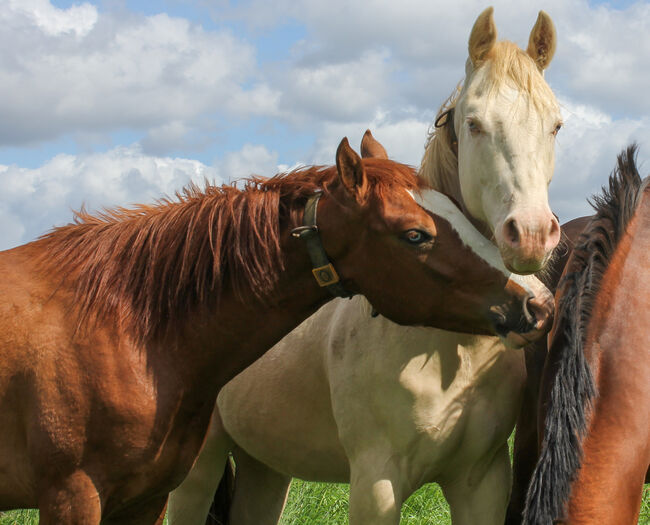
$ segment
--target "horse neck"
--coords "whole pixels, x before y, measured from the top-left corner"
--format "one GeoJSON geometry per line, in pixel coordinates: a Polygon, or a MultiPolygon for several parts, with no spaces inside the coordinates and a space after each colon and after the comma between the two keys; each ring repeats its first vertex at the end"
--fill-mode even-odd
{"type": "MultiPolygon", "coordinates": [[[[585,336],[587,341],[601,339],[603,332],[616,329],[616,325],[621,322],[616,312],[636,312],[635,317],[643,316],[648,317],[646,313],[650,304],[650,298],[642,293],[638,293],[639,278],[643,278],[650,264],[650,192],[649,188],[643,194],[634,215],[626,226],[625,232],[618,243],[603,275],[593,306],[585,336]]],[[[622,321],[625,328],[615,339],[620,342],[623,337],[632,338],[629,345],[621,344],[621,349],[617,354],[624,353],[628,346],[634,346],[634,331],[640,329],[640,337],[647,326],[645,322],[629,323],[626,315],[622,321]]],[[[593,345],[586,346],[585,353],[594,360],[598,352],[609,352],[609,346],[593,345]]]]}
{"type": "Polygon", "coordinates": [[[193,374],[202,366],[224,381],[252,362],[328,298],[328,292],[319,288],[314,280],[308,255],[304,245],[290,236],[290,229],[301,223],[304,198],[290,197],[278,203],[268,191],[261,193],[267,202],[255,208],[245,195],[232,189],[216,190],[231,193],[238,201],[226,208],[223,198],[192,194],[178,202],[135,211],[119,211],[103,218],[82,215],[79,224],[59,228],[32,245],[39,255],[41,272],[61,294],[61,299],[80,313],[76,331],[80,338],[95,338],[104,330],[143,350],[154,359],[193,374]],[[219,214],[213,210],[221,206],[219,214]]]}
{"type": "Polygon", "coordinates": [[[638,517],[639,500],[644,478],[648,470],[647,459],[641,451],[647,450],[645,434],[637,429],[647,428],[647,408],[650,397],[650,362],[647,351],[650,346],[650,336],[647,329],[650,318],[650,297],[642,291],[643,277],[650,265],[650,193],[648,191],[619,242],[603,277],[586,330],[585,353],[592,369],[598,397],[589,412],[589,426],[581,444],[582,463],[572,484],[567,506],[567,523],[587,523],[608,523],[634,523],[638,517]],[[608,494],[606,499],[619,502],[615,507],[603,503],[603,494],[608,494]]]}
{"type": "Polygon", "coordinates": [[[331,298],[330,293],[317,285],[311,272],[311,265],[303,245],[286,252],[285,271],[271,293],[275,298],[271,304],[257,298],[251,290],[238,297],[230,294],[223,298],[217,310],[209,315],[207,331],[201,335],[201,340],[211,342],[206,346],[209,361],[214,362],[218,370],[218,382],[223,385],[255,361],[283,337],[331,298]]]}

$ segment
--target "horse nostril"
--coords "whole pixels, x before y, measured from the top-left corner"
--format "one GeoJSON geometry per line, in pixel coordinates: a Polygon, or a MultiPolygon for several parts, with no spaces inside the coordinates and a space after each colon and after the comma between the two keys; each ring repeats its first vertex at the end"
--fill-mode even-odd
{"type": "Polygon", "coordinates": [[[531,311],[531,307],[530,302],[534,296],[530,295],[523,301],[523,311],[526,321],[533,326],[536,322],[536,318],[531,311]]]}
{"type": "Polygon", "coordinates": [[[520,235],[519,231],[518,226],[515,219],[512,218],[507,220],[504,224],[503,228],[504,238],[506,242],[510,245],[514,247],[518,246],[520,242],[520,235]]]}
{"type": "Polygon", "coordinates": [[[538,298],[530,294],[524,301],[523,306],[523,312],[527,322],[536,329],[541,329],[545,325],[549,318],[550,314],[545,301],[538,298]]]}
{"type": "Polygon", "coordinates": [[[552,217],[550,226],[546,240],[546,249],[550,250],[556,247],[559,242],[561,233],[560,228],[559,222],[556,217],[552,217]]]}

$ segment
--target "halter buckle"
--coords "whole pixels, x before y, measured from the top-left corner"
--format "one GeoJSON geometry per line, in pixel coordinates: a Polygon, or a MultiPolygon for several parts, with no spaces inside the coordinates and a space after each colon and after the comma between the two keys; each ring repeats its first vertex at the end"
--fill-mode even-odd
{"type": "Polygon", "coordinates": [[[320,287],[325,287],[333,284],[339,282],[339,277],[336,271],[331,263],[327,264],[327,265],[312,269],[312,272],[316,280],[320,287]]]}

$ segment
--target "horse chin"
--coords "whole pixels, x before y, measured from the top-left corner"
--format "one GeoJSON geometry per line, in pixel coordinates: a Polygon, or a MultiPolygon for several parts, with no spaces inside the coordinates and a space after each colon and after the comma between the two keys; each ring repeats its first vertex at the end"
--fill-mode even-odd
{"type": "Polygon", "coordinates": [[[505,258],[504,256],[503,261],[505,266],[510,272],[521,275],[527,275],[534,274],[543,269],[546,264],[548,257],[532,259],[518,259],[514,257],[505,258]]]}

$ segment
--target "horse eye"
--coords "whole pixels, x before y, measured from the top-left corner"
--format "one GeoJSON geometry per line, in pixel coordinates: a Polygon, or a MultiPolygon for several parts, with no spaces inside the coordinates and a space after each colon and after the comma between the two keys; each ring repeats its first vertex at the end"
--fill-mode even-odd
{"type": "Polygon", "coordinates": [[[471,134],[473,135],[477,135],[481,133],[481,129],[477,122],[476,121],[472,119],[468,119],[467,124],[468,122],[468,128],[471,134]]]}
{"type": "Polygon", "coordinates": [[[404,238],[409,244],[418,245],[430,240],[432,237],[427,233],[423,231],[415,229],[410,229],[405,232],[403,236],[404,238]]]}
{"type": "Polygon", "coordinates": [[[558,123],[555,128],[553,132],[552,131],[552,135],[556,136],[562,127],[562,123],[558,123]]]}

